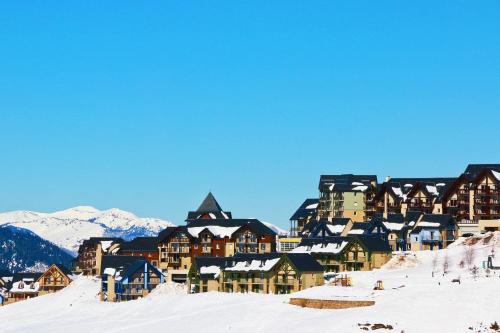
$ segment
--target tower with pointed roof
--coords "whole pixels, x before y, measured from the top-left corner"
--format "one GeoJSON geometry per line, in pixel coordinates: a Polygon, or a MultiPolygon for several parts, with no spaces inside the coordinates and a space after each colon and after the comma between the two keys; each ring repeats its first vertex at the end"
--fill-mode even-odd
{"type": "Polygon", "coordinates": [[[223,211],[223,210],[211,192],[210,191],[196,211],[189,211],[186,221],[188,223],[195,220],[204,219],[232,219],[232,214],[228,211],[223,211]]]}

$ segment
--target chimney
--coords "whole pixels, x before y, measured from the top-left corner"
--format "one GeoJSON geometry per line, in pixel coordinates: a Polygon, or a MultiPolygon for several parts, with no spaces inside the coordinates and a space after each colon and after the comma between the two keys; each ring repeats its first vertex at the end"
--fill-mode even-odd
{"type": "MultiPolygon", "coordinates": [[[[384,194],[384,209],[383,218],[387,219],[388,215],[388,196],[387,189],[384,194]]],[[[387,176],[385,179],[385,183],[387,183],[391,180],[391,176],[387,176]]]]}

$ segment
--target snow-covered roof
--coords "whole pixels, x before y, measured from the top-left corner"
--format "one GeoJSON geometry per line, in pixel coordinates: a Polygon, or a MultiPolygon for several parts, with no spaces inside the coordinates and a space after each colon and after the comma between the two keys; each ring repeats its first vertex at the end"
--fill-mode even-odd
{"type": "Polygon", "coordinates": [[[102,250],[105,252],[107,252],[107,251],[112,244],[114,242],[110,240],[105,240],[107,241],[103,241],[99,242],[101,243],[102,250]]]}
{"type": "Polygon", "coordinates": [[[305,207],[307,208],[304,209],[316,209],[318,207],[318,203],[313,203],[315,204],[311,204],[305,207]]]}
{"type": "Polygon", "coordinates": [[[397,223],[387,222],[383,222],[383,225],[389,230],[393,231],[397,231],[402,230],[405,225],[403,224],[405,223],[397,223]]]}
{"type": "Polygon", "coordinates": [[[345,225],[335,224],[337,225],[326,224],[328,225],[326,225],[330,232],[334,234],[341,234],[345,227],[345,225]]]}
{"type": "Polygon", "coordinates": [[[10,292],[14,292],[35,293],[39,291],[39,283],[34,281],[33,279],[24,279],[21,281],[13,282],[10,292]]]}
{"type": "Polygon", "coordinates": [[[353,191],[361,191],[363,192],[367,190],[368,188],[368,186],[364,185],[359,185],[352,188],[353,191]]]}
{"type": "Polygon", "coordinates": [[[426,188],[429,193],[433,195],[439,196],[439,193],[436,186],[428,185],[426,185],[426,188]]]}
{"type": "Polygon", "coordinates": [[[215,236],[220,238],[229,237],[237,230],[241,227],[227,227],[219,226],[211,225],[213,226],[192,227],[188,227],[188,231],[192,236],[197,238],[199,237],[199,233],[206,229],[207,229],[215,236]]]}
{"type": "Polygon", "coordinates": [[[251,260],[250,262],[246,261],[241,261],[237,262],[234,266],[225,268],[226,271],[246,271],[244,272],[253,271],[269,271],[279,262],[280,258],[273,258],[275,259],[259,260],[251,260]]]}
{"type": "Polygon", "coordinates": [[[221,271],[221,268],[217,266],[213,265],[214,266],[204,266],[200,267],[200,274],[214,274],[214,276],[216,279],[219,275],[221,271]]]}
{"type": "Polygon", "coordinates": [[[340,242],[342,243],[323,243],[315,244],[311,246],[307,246],[303,245],[296,248],[290,251],[290,253],[326,253],[337,254],[339,253],[347,246],[348,242],[344,241],[340,242]]]}
{"type": "Polygon", "coordinates": [[[494,177],[499,181],[500,181],[500,172],[494,171],[496,170],[491,170],[494,177]]]}
{"type": "Polygon", "coordinates": [[[353,229],[349,231],[348,234],[355,234],[359,235],[364,233],[366,231],[362,229],[353,229]]]}
{"type": "Polygon", "coordinates": [[[418,226],[423,227],[438,227],[442,224],[435,222],[428,222],[422,221],[418,223],[418,226]]]}

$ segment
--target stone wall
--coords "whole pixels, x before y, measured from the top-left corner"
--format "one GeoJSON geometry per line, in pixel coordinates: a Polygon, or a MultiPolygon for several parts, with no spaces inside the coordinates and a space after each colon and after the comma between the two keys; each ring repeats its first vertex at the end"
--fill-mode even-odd
{"type": "Polygon", "coordinates": [[[299,306],[303,307],[321,309],[342,309],[360,307],[368,306],[372,306],[376,303],[373,301],[362,301],[340,300],[324,300],[316,299],[294,298],[290,298],[290,304],[299,306]]]}

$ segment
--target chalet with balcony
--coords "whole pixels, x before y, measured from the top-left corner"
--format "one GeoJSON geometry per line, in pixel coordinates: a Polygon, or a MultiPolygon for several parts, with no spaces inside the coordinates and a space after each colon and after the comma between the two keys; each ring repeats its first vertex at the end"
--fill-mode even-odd
{"type": "Polygon", "coordinates": [[[317,208],[319,203],[319,199],[306,199],[300,206],[290,219],[290,236],[295,237],[301,235],[303,231],[306,224],[313,220],[317,218],[317,208]]]}
{"type": "Polygon", "coordinates": [[[183,226],[177,227],[168,227],[159,234],[158,239],[159,263],[159,269],[166,275],[168,280],[182,283],[186,281],[188,272],[191,265],[192,255],[191,246],[194,242],[193,237],[188,231],[187,227],[183,226]]]}
{"type": "Polygon", "coordinates": [[[377,212],[385,214],[405,214],[409,211],[416,211],[428,214],[434,213],[439,214],[443,214],[443,197],[447,190],[456,180],[456,178],[392,178],[388,177],[384,183],[380,187],[374,199],[377,212]]]}
{"type": "Polygon", "coordinates": [[[416,223],[409,233],[407,241],[412,251],[427,250],[436,250],[445,248],[455,240],[457,236],[457,227],[454,217],[448,214],[424,214],[416,223]]]}
{"type": "Polygon", "coordinates": [[[154,266],[159,268],[159,256],[158,241],[158,237],[137,237],[132,240],[121,243],[119,247],[118,254],[126,256],[135,256],[142,257],[154,266]]]}
{"type": "Polygon", "coordinates": [[[323,284],[323,269],[310,254],[276,253],[250,254],[239,253],[232,257],[218,258],[197,258],[190,272],[190,289],[194,292],[218,291],[231,292],[249,292],[273,294],[287,294],[323,284]]]}
{"type": "Polygon", "coordinates": [[[39,295],[56,292],[66,287],[72,282],[70,277],[71,273],[65,266],[53,264],[40,276],[38,280],[39,286],[39,295]]]}
{"type": "Polygon", "coordinates": [[[368,220],[375,210],[374,199],[377,192],[377,177],[374,175],[362,175],[344,174],[342,175],[322,175],[318,186],[320,194],[317,213],[320,218],[325,218],[330,219],[336,217],[350,218],[355,222],[362,222],[368,220]]]}
{"type": "Polygon", "coordinates": [[[195,293],[215,291],[221,291],[222,275],[223,270],[231,264],[233,260],[233,257],[209,257],[203,256],[193,258],[193,264],[190,269],[188,276],[189,286],[190,293],[195,293]]]}
{"type": "Polygon", "coordinates": [[[470,164],[462,175],[457,179],[444,196],[444,209],[446,213],[454,216],[458,223],[464,230],[462,233],[474,231],[491,231],[500,230],[500,164],[470,164]]]}
{"type": "Polygon", "coordinates": [[[232,214],[228,211],[223,211],[223,210],[211,192],[209,192],[205,199],[204,199],[202,203],[196,211],[189,212],[186,221],[188,224],[192,221],[202,219],[232,219],[232,214]]]}
{"type": "Polygon", "coordinates": [[[134,256],[107,255],[102,258],[101,272],[103,272],[101,276],[101,288],[100,297],[102,301],[115,302],[119,302],[133,300],[146,296],[160,284],[164,282],[164,277],[162,273],[145,259],[134,256]]]}
{"type": "Polygon", "coordinates": [[[383,237],[371,235],[372,236],[356,236],[344,237],[340,236],[320,238],[307,238],[302,241],[299,247],[292,251],[292,253],[306,253],[312,255],[323,267],[326,272],[361,271],[369,270],[382,267],[391,257],[391,249],[388,242],[383,237]]]}
{"type": "Polygon", "coordinates": [[[83,241],[79,248],[77,258],[75,263],[76,265],[75,271],[78,273],[82,273],[88,276],[93,275],[91,276],[101,275],[100,266],[101,268],[102,255],[115,254],[119,252],[120,244],[124,242],[121,238],[111,237],[91,237],[91,238],[83,241]]]}

